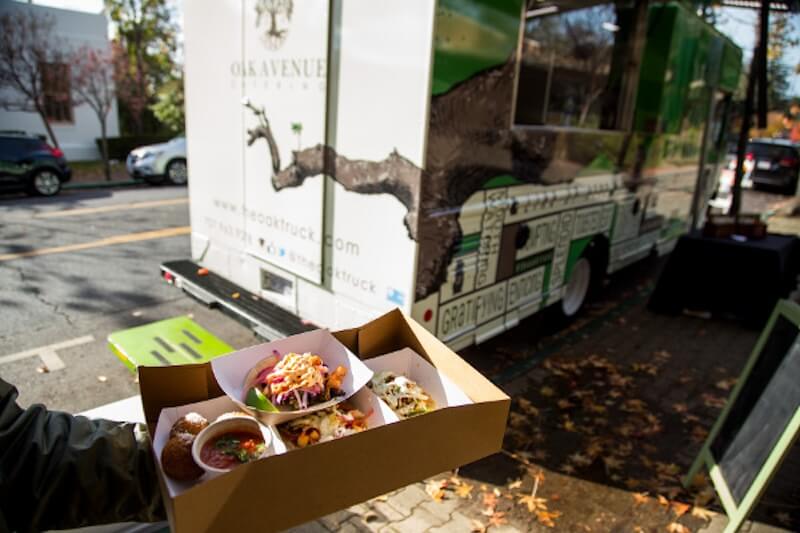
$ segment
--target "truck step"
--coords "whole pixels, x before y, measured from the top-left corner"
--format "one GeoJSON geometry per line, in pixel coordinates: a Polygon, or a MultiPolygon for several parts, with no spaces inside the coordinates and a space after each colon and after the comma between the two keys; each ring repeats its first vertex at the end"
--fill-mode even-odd
{"type": "Polygon", "coordinates": [[[302,321],[298,316],[270,302],[213,272],[202,275],[198,273],[202,266],[190,260],[178,260],[163,263],[160,268],[164,279],[210,307],[217,308],[253,329],[256,334],[268,340],[273,340],[315,329],[313,325],[302,321]]]}

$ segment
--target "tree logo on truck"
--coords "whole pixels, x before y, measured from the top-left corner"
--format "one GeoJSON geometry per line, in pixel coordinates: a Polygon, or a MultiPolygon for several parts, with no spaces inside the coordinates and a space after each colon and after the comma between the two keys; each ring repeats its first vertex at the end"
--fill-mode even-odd
{"type": "Polygon", "coordinates": [[[258,0],[256,7],[256,27],[261,27],[263,22],[266,27],[266,31],[262,34],[261,39],[264,45],[271,50],[276,50],[282,46],[287,36],[293,11],[293,0],[258,0]]]}

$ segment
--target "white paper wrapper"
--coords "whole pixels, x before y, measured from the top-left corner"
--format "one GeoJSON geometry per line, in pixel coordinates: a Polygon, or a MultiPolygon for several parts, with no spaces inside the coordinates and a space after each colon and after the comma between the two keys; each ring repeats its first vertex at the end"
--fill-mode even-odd
{"type": "MultiPolygon", "coordinates": [[[[360,411],[365,414],[370,413],[367,419],[367,427],[365,431],[387,424],[399,421],[398,416],[383,402],[372,392],[368,388],[364,387],[348,399],[347,403],[352,407],[360,411]]],[[[283,439],[282,443],[288,450],[297,449],[288,439],[283,439]]],[[[279,428],[275,431],[280,434],[279,428]]]]}
{"type": "Polygon", "coordinates": [[[364,362],[374,373],[389,371],[402,375],[414,381],[434,400],[436,409],[454,406],[472,404],[471,400],[459,387],[422,357],[410,348],[405,348],[384,355],[368,359],[364,362]]]}
{"type": "Polygon", "coordinates": [[[368,383],[372,376],[372,371],[343,345],[327,330],[317,330],[241,350],[212,360],[211,365],[216,379],[221,388],[240,408],[252,414],[265,424],[275,425],[333,405],[348,398],[368,383]],[[276,413],[257,410],[245,405],[244,401],[247,392],[248,380],[254,367],[264,368],[265,364],[260,364],[264,359],[272,357],[275,350],[281,355],[293,352],[301,354],[307,352],[319,355],[331,372],[338,366],[344,366],[348,371],[342,383],[343,394],[327,402],[317,404],[302,410],[282,410],[276,413]]]}
{"type": "MultiPolygon", "coordinates": [[[[161,465],[161,453],[168,440],[171,428],[178,419],[191,412],[196,412],[202,415],[211,423],[222,414],[233,411],[240,411],[239,407],[226,396],[222,396],[214,399],[178,407],[163,409],[160,414],[153,439],[153,450],[158,468],[163,472],[161,465]]],[[[173,498],[191,487],[211,477],[206,473],[199,479],[195,481],[181,481],[175,480],[164,474],[168,491],[173,498]]],[[[271,426],[265,427],[261,429],[272,434],[266,457],[286,452],[286,447],[275,428],[271,426]]]]}

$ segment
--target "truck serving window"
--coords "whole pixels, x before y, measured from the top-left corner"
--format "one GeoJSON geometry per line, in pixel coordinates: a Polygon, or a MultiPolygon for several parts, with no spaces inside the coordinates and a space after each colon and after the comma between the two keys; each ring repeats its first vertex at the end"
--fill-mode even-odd
{"type": "Polygon", "coordinates": [[[620,129],[620,104],[626,65],[631,59],[633,34],[633,10],[619,4],[600,4],[587,7],[576,7],[581,3],[566,1],[527,10],[522,40],[517,92],[515,123],[519,125],[544,125],[600,129],[620,129]]]}

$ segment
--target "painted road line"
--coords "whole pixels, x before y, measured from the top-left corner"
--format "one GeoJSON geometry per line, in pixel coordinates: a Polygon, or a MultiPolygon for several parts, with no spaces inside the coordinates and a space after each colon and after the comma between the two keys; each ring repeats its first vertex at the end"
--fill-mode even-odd
{"type": "Polygon", "coordinates": [[[157,230],[126,234],[114,236],[94,241],[54,247],[37,249],[22,252],[6,254],[0,254],[0,262],[9,261],[17,259],[53,254],[72,252],[121,244],[186,235],[190,233],[190,226],[182,226],[157,230]]]}
{"type": "Polygon", "coordinates": [[[49,371],[54,371],[62,369],[66,366],[63,361],[58,355],[56,351],[68,348],[90,343],[96,339],[91,335],[88,335],[52,344],[0,357],[0,365],[16,361],[30,357],[39,356],[42,361],[49,371]]]}
{"type": "Polygon", "coordinates": [[[34,218],[55,218],[84,215],[111,212],[149,208],[174,205],[188,204],[188,198],[183,198],[175,198],[169,199],[130,203],[125,203],[95,207],[82,208],[54,211],[49,211],[34,215],[34,218]]]}

